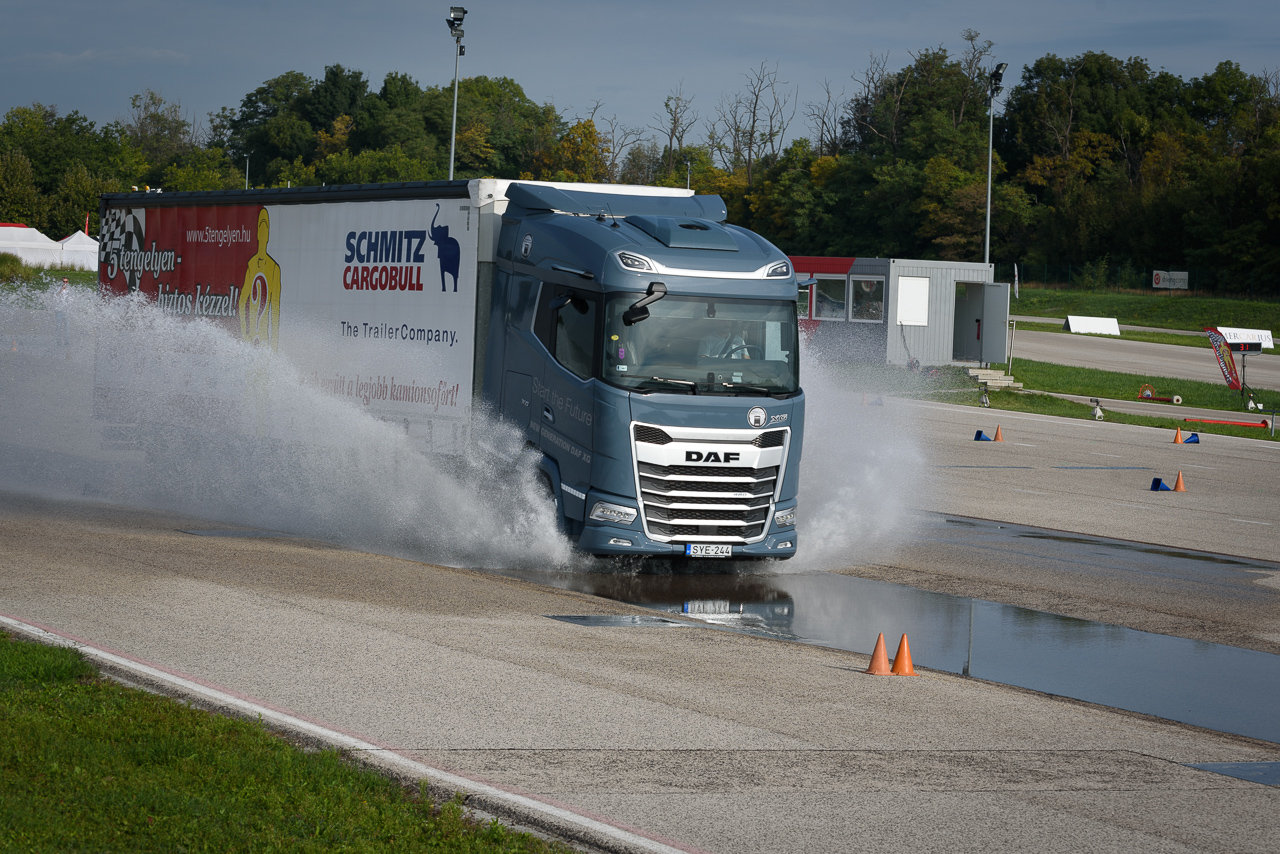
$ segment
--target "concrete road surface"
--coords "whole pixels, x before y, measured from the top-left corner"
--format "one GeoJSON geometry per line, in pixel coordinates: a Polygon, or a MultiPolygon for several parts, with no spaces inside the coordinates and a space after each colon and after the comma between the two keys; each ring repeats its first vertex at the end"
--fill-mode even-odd
{"type": "MultiPolygon", "coordinates": [[[[751,852],[874,851],[1272,851],[1280,830],[1280,789],[1191,768],[1189,762],[1280,762],[1280,747],[930,671],[916,678],[865,676],[867,657],[713,630],[706,627],[591,627],[549,619],[551,615],[636,615],[638,609],[537,585],[288,539],[193,536],[180,531],[215,525],[157,514],[8,497],[0,503],[0,612],[365,740],[371,760],[404,757],[531,799],[518,808],[490,793],[477,803],[534,822],[543,803],[562,832],[580,815],[617,830],[589,837],[608,850],[751,852]]],[[[924,462],[930,474],[909,497],[919,507],[1226,551],[1275,556],[1280,519],[1274,500],[1242,501],[1241,494],[1272,498],[1276,448],[1225,438],[1191,448],[1169,445],[1159,430],[915,403],[888,406],[857,426],[871,436],[914,427],[933,440],[924,462]],[[1169,474],[1188,471],[1188,493],[1148,493],[1151,472],[1169,474]],[[974,427],[993,430],[998,416],[1006,442],[973,443],[974,427]]],[[[1168,605],[1130,590],[1130,606],[1156,611],[1168,605]]],[[[905,551],[898,563],[923,569],[905,551]]],[[[1017,585],[1016,564],[1004,580],[1017,585]]]]}
{"type": "Polygon", "coordinates": [[[295,541],[199,537],[177,532],[191,521],[146,514],[27,505],[9,500],[3,505],[2,611],[382,746],[371,758],[401,755],[624,829],[648,843],[598,842],[615,850],[747,852],[1092,851],[1271,851],[1280,829],[1280,789],[1187,767],[1187,763],[1280,761],[1280,747],[936,673],[911,678],[865,676],[866,657],[698,628],[592,628],[548,619],[547,614],[629,614],[623,606],[519,582],[295,541]]]}
{"type": "MultiPolygon", "coordinates": [[[[1018,330],[1014,342],[1014,375],[1017,376],[1017,360],[1022,359],[1129,373],[1171,377],[1214,383],[1224,382],[1212,349],[1122,340],[1103,336],[1027,331],[1018,330]]],[[[1243,361],[1246,367],[1246,381],[1250,387],[1260,390],[1280,390],[1280,356],[1270,352],[1249,354],[1242,361],[1241,354],[1235,354],[1238,371],[1243,361]]]]}

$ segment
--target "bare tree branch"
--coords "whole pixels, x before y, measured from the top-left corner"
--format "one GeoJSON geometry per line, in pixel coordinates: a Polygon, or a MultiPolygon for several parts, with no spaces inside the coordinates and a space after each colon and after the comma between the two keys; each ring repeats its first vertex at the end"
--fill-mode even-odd
{"type": "Polygon", "coordinates": [[[823,79],[822,86],[825,101],[805,103],[805,116],[808,120],[814,149],[818,156],[833,156],[839,153],[841,145],[841,105],[844,101],[844,93],[842,89],[838,95],[833,95],[830,80],[823,79]]]}

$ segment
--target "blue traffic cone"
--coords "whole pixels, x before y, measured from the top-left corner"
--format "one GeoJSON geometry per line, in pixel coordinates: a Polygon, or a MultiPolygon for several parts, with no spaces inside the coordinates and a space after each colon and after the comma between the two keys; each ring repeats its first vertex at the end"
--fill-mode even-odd
{"type": "Polygon", "coordinates": [[[1185,437],[1182,443],[1187,444],[1199,444],[1200,440],[1197,433],[1192,433],[1185,437]]]}
{"type": "Polygon", "coordinates": [[[1170,487],[1163,482],[1161,478],[1157,477],[1152,480],[1150,491],[1172,491],[1170,487]]]}
{"type": "Polygon", "coordinates": [[[986,436],[981,429],[975,432],[974,441],[993,441],[991,437],[986,436]]]}

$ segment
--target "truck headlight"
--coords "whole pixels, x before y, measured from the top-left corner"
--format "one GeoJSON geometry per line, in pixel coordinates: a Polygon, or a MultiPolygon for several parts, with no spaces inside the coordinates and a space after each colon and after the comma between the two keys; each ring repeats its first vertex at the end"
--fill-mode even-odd
{"type": "Polygon", "coordinates": [[[625,270],[641,272],[654,272],[655,268],[650,260],[643,256],[626,252],[618,252],[617,255],[618,260],[625,270]]]}
{"type": "Polygon", "coordinates": [[[589,518],[596,521],[615,523],[628,525],[633,522],[638,514],[636,509],[631,508],[606,502],[597,502],[592,508],[589,518]]]}
{"type": "Polygon", "coordinates": [[[766,275],[769,278],[779,278],[789,276],[791,271],[789,263],[784,262],[772,265],[766,275]]]}
{"type": "Polygon", "coordinates": [[[775,523],[780,527],[789,527],[795,525],[797,511],[795,507],[788,509],[779,511],[775,516],[775,523]]]}

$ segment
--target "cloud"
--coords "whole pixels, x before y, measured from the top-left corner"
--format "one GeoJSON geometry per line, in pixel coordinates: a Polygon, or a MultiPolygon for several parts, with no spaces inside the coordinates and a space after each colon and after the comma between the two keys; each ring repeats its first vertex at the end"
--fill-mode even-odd
{"type": "Polygon", "coordinates": [[[170,49],[131,46],[104,50],[91,48],[75,54],[59,52],[31,53],[5,57],[2,61],[7,64],[36,65],[55,68],[65,68],[79,66],[124,65],[185,64],[190,61],[189,55],[170,49]]]}

